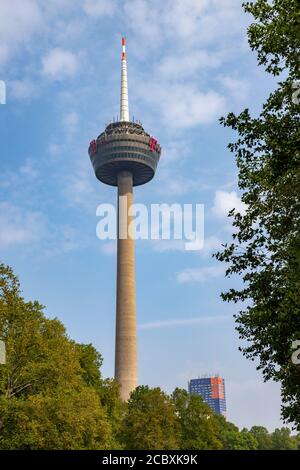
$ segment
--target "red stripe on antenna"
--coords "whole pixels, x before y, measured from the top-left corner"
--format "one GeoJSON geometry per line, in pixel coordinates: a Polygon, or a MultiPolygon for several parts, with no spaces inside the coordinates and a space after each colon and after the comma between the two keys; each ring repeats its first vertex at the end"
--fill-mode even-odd
{"type": "Polygon", "coordinates": [[[126,38],[124,37],[122,37],[122,46],[126,45],[126,38]]]}

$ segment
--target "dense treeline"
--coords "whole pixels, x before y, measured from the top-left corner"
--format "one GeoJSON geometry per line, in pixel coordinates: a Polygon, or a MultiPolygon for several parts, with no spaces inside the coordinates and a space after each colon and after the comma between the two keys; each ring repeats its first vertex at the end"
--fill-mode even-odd
{"type": "Polygon", "coordinates": [[[102,357],[92,345],[79,344],[69,338],[60,320],[46,318],[43,312],[43,306],[37,301],[27,303],[21,295],[19,281],[10,268],[0,264],[0,339],[5,342],[7,355],[5,364],[0,364],[0,449],[196,449],[297,449],[300,444],[300,437],[291,435],[287,428],[277,429],[271,434],[263,427],[253,427],[249,432],[246,428],[241,431],[222,417],[214,415],[209,407],[197,396],[190,396],[186,390],[176,389],[170,397],[158,388],[151,389],[145,386],[138,387],[127,404],[120,401],[118,383],[109,379],[103,379],[100,372],[102,357]]]}

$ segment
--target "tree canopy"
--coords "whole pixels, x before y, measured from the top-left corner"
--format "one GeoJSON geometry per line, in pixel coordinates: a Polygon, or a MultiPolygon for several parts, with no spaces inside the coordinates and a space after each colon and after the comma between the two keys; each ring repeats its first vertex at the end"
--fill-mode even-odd
{"type": "Polygon", "coordinates": [[[132,393],[129,401],[125,403],[120,400],[119,386],[115,380],[101,378],[102,355],[90,344],[79,344],[69,338],[63,325],[58,319],[48,319],[43,312],[43,306],[37,302],[27,302],[22,298],[18,279],[7,265],[0,264],[0,339],[6,343],[7,362],[0,365],[0,449],[142,449],[146,450],[199,449],[250,449],[263,448],[297,449],[299,444],[299,437],[290,435],[289,429],[283,428],[270,435],[265,428],[255,427],[249,431],[245,429],[241,431],[235,425],[216,415],[200,397],[178,388],[169,396],[159,388],[140,386],[132,393]]]}
{"type": "Polygon", "coordinates": [[[292,362],[293,342],[300,339],[300,156],[299,148],[300,132],[299,122],[300,90],[295,97],[295,86],[300,87],[300,37],[299,32],[300,20],[299,3],[295,0],[258,0],[243,3],[245,11],[253,16],[254,21],[248,29],[248,38],[250,46],[257,54],[259,64],[270,74],[281,79],[262,107],[260,114],[255,118],[247,108],[238,115],[231,113],[221,119],[221,123],[237,132],[239,138],[228,146],[235,156],[239,174],[238,183],[242,193],[242,201],[246,204],[245,214],[233,209],[228,215],[233,218],[234,231],[232,243],[226,244],[223,250],[216,254],[217,259],[228,264],[226,275],[240,274],[244,283],[240,289],[232,288],[221,294],[224,301],[245,302],[245,307],[236,315],[237,329],[244,345],[241,349],[246,357],[252,360],[257,359],[265,380],[273,379],[282,383],[282,416],[300,430],[300,367],[292,362]]]}
{"type": "Polygon", "coordinates": [[[180,439],[179,443],[181,449],[214,449],[218,450],[222,448],[222,444],[218,437],[218,423],[215,416],[209,406],[205,403],[203,401],[201,397],[197,395],[191,395],[185,390],[176,388],[172,395],[172,400],[175,406],[175,411],[178,418],[180,433],[180,439]]]}
{"type": "Polygon", "coordinates": [[[18,280],[9,267],[0,264],[0,335],[6,346],[6,364],[0,366],[0,447],[7,449],[12,448],[53,449],[80,449],[109,448],[112,441],[112,427],[105,410],[105,405],[99,399],[98,392],[101,382],[101,378],[99,366],[102,361],[101,357],[91,345],[80,345],[69,339],[61,322],[56,319],[47,319],[43,313],[43,306],[37,302],[27,302],[22,298],[18,280]]]}

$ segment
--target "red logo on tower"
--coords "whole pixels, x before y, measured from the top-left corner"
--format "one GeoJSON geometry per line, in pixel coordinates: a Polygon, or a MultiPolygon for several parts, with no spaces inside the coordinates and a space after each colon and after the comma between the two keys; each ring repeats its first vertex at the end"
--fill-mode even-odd
{"type": "Polygon", "coordinates": [[[89,147],[89,152],[92,156],[93,155],[97,152],[97,142],[95,139],[91,141],[89,147]]]}
{"type": "Polygon", "coordinates": [[[157,151],[157,140],[155,138],[151,137],[150,138],[149,142],[150,150],[151,151],[157,151]]]}

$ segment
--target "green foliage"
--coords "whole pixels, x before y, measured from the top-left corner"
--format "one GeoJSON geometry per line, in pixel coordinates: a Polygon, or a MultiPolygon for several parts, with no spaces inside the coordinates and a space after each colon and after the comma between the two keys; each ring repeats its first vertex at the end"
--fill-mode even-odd
{"type": "Polygon", "coordinates": [[[1,423],[1,433],[0,444],[2,449],[103,449],[111,447],[111,428],[103,409],[99,404],[98,397],[94,390],[87,386],[69,387],[65,384],[55,388],[52,392],[30,395],[25,399],[19,399],[13,398],[9,400],[2,399],[0,403],[1,423]]]}
{"type": "Polygon", "coordinates": [[[180,449],[193,449],[204,450],[215,449],[217,450],[222,448],[222,442],[217,438],[218,426],[216,418],[208,405],[204,403],[201,397],[196,395],[191,395],[185,390],[176,388],[172,395],[172,400],[175,406],[176,413],[178,417],[180,428],[180,442],[179,440],[180,449]]]}
{"type": "Polygon", "coordinates": [[[298,440],[296,437],[292,437],[289,429],[284,427],[280,429],[274,429],[276,430],[272,433],[271,440],[272,443],[271,448],[274,450],[297,450],[298,448],[298,440]]]}
{"type": "Polygon", "coordinates": [[[0,366],[0,449],[143,449],[148,450],[201,449],[296,449],[300,447],[300,436],[291,436],[289,429],[283,428],[269,435],[265,428],[253,427],[250,432],[246,430],[239,431],[237,427],[220,416],[215,415],[199,396],[190,396],[186,390],[176,389],[170,397],[159,389],[140,386],[132,394],[128,403],[122,402],[119,395],[119,384],[114,380],[101,378],[102,357],[91,344],[79,344],[69,339],[62,324],[57,319],[49,320],[44,315],[42,306],[37,302],[27,302],[21,297],[19,282],[9,267],[0,264],[0,335],[7,345],[7,363],[0,366]]]}
{"type": "Polygon", "coordinates": [[[74,344],[77,351],[80,365],[82,369],[82,376],[86,384],[91,386],[97,389],[100,389],[102,383],[100,370],[103,361],[100,353],[90,344],[74,344]]]}
{"type": "Polygon", "coordinates": [[[37,302],[27,302],[21,297],[19,284],[11,269],[0,264],[0,325],[1,339],[5,340],[8,362],[0,367],[0,448],[9,449],[17,448],[52,449],[108,448],[112,441],[112,427],[99,397],[99,389],[101,384],[99,368],[101,357],[91,345],[78,345],[67,337],[64,326],[56,319],[52,320],[45,318],[42,306],[37,302]]]}
{"type": "Polygon", "coordinates": [[[258,447],[256,438],[245,429],[240,432],[237,426],[225,420],[223,416],[216,416],[219,426],[218,432],[219,438],[222,443],[222,448],[226,450],[256,450],[258,447]]]}
{"type": "Polygon", "coordinates": [[[265,65],[266,71],[274,75],[284,72],[284,81],[280,82],[276,91],[271,93],[258,117],[252,118],[248,109],[237,116],[231,113],[225,118],[221,118],[221,123],[237,132],[239,137],[236,142],[229,144],[229,149],[235,154],[239,175],[239,188],[243,191],[242,200],[247,206],[245,214],[238,213],[234,208],[230,213],[235,229],[232,243],[224,245],[224,250],[216,255],[217,259],[229,264],[225,275],[241,274],[244,286],[240,289],[231,289],[221,295],[224,300],[233,302],[246,301],[246,307],[236,316],[237,328],[241,339],[247,341],[246,346],[241,349],[247,358],[260,360],[258,368],[262,370],[265,380],[273,379],[281,382],[283,403],[282,414],[287,421],[293,423],[300,429],[300,367],[291,361],[292,341],[300,339],[300,199],[300,161],[299,142],[300,138],[299,117],[300,106],[292,99],[293,85],[299,78],[300,55],[299,12],[298,3],[294,0],[259,1],[244,3],[245,10],[253,15],[255,22],[249,27],[248,36],[251,48],[257,52],[259,64],[265,65]]]}
{"type": "Polygon", "coordinates": [[[268,431],[265,427],[261,426],[253,426],[250,430],[250,432],[255,438],[257,442],[257,448],[258,450],[262,450],[271,449],[272,447],[272,437],[268,432],[268,431]]]}
{"type": "Polygon", "coordinates": [[[243,428],[240,433],[241,445],[241,449],[248,450],[256,450],[257,448],[257,442],[254,436],[245,428],[243,428]]]}
{"type": "Polygon", "coordinates": [[[121,433],[125,449],[163,450],[178,449],[179,438],[178,423],[174,405],[171,399],[159,388],[155,388],[151,389],[147,386],[139,386],[132,393],[128,403],[124,419],[121,433]]]}
{"type": "Polygon", "coordinates": [[[251,49],[257,51],[258,61],[259,65],[264,65],[267,72],[277,76],[283,71],[288,69],[292,75],[299,74],[299,47],[300,43],[299,34],[300,21],[299,2],[296,0],[275,0],[271,1],[265,0],[255,0],[257,1],[244,2],[243,4],[245,11],[251,14],[255,21],[249,28],[248,33],[248,38],[251,49]]]}
{"type": "Polygon", "coordinates": [[[112,427],[113,443],[113,449],[119,449],[123,448],[122,441],[121,429],[123,417],[125,413],[126,408],[126,404],[120,398],[120,387],[117,381],[112,379],[106,379],[102,381],[102,385],[99,393],[101,402],[106,411],[107,415],[112,427]]]}

